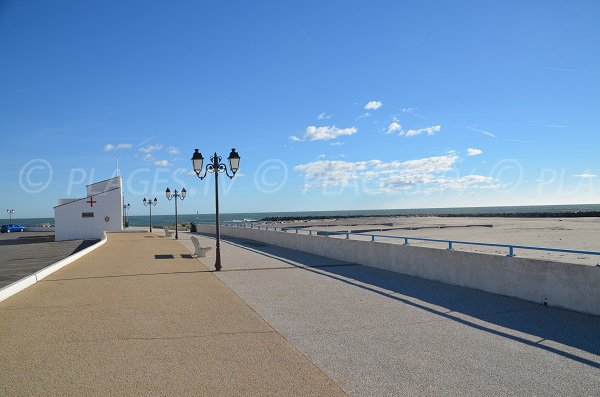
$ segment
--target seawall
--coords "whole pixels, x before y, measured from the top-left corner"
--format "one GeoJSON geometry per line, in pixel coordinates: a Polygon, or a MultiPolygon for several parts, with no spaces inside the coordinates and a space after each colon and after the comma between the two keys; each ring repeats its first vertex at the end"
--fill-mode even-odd
{"type": "MultiPolygon", "coordinates": [[[[252,240],[322,256],[392,271],[404,274],[518,298],[550,306],[568,309],[600,316],[600,267],[503,256],[384,243],[271,231],[222,226],[221,235],[252,240]]],[[[215,229],[214,225],[198,225],[198,232],[214,234],[215,229]]]]}

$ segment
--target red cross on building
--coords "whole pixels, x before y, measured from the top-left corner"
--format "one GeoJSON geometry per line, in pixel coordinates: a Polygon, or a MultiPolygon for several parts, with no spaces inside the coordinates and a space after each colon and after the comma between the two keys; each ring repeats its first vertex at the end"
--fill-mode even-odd
{"type": "Polygon", "coordinates": [[[98,201],[93,200],[93,197],[89,197],[89,200],[87,201],[86,202],[91,205],[89,206],[92,207],[94,206],[92,205],[98,201]]]}

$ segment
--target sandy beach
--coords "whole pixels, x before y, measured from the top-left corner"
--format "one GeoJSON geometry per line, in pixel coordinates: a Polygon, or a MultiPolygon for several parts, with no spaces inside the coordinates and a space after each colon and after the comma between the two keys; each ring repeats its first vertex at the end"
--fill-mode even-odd
{"type": "MultiPolygon", "coordinates": [[[[366,233],[390,236],[417,237],[474,242],[519,245],[578,250],[600,251],[600,218],[501,218],[479,217],[452,218],[440,217],[394,217],[384,218],[375,218],[328,219],[313,221],[280,222],[276,226],[300,227],[305,231],[311,230],[334,231],[362,231],[366,233]]],[[[533,258],[590,265],[600,264],[600,256],[524,250],[516,250],[516,254],[521,257],[533,258]]],[[[493,254],[506,255],[506,248],[482,247],[457,244],[454,248],[460,250],[493,254]]],[[[414,245],[446,249],[448,245],[441,243],[411,241],[414,245]]],[[[379,239],[379,241],[402,244],[403,239],[379,239]]],[[[370,239],[365,236],[351,236],[355,239],[370,239]]]]}

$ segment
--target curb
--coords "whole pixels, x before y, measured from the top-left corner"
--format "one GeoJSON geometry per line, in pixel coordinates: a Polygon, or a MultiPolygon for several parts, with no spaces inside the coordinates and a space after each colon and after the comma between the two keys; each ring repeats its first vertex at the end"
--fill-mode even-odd
{"type": "Polygon", "coordinates": [[[36,272],[12,283],[0,289],[0,302],[16,294],[62,268],[82,257],[103,245],[107,242],[106,232],[104,232],[102,239],[95,244],[67,257],[36,272]]]}

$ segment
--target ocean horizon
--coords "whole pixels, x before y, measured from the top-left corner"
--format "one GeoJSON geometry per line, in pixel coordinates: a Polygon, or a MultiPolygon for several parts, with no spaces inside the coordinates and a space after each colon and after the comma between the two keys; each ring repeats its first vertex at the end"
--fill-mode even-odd
{"type": "MultiPolygon", "coordinates": [[[[300,217],[341,216],[347,217],[356,216],[424,216],[465,215],[510,214],[545,213],[560,213],[593,212],[600,211],[600,204],[580,204],[578,205],[550,205],[516,206],[473,207],[435,208],[405,209],[350,210],[318,211],[263,212],[231,213],[220,213],[221,222],[234,222],[255,221],[270,217],[300,217]]],[[[208,214],[178,214],[178,223],[193,222],[200,224],[209,224],[214,223],[215,213],[208,214]]],[[[12,219],[12,223],[28,226],[32,226],[44,224],[54,224],[54,217],[40,218],[20,218],[16,217],[12,219]]],[[[170,215],[152,215],[152,224],[157,226],[166,225],[171,225],[175,223],[175,214],[170,215]]],[[[149,226],[149,215],[137,215],[128,217],[130,226],[149,226]]],[[[9,218],[0,219],[1,224],[9,223],[9,218]]]]}

